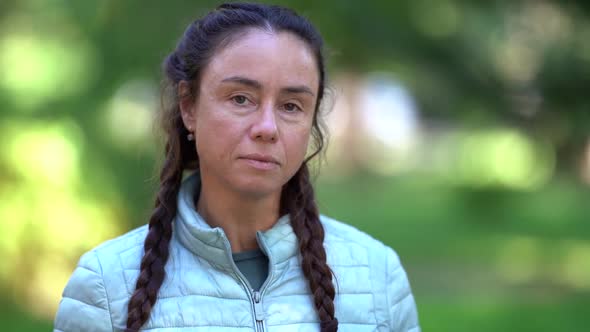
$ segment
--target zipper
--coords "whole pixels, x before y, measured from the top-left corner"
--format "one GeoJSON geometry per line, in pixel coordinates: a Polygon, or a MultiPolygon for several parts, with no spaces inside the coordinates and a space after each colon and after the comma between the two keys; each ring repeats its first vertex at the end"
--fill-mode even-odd
{"type": "Polygon", "coordinates": [[[265,313],[262,305],[261,298],[261,293],[258,291],[253,291],[254,309],[255,318],[256,324],[256,331],[259,332],[263,332],[265,331],[264,316],[265,313]]]}
{"type": "MultiPolygon", "coordinates": [[[[248,296],[250,300],[255,322],[255,332],[264,332],[264,311],[261,299],[261,295],[259,291],[254,291],[249,282],[239,270],[233,261],[233,256],[231,260],[234,269],[235,275],[245,288],[246,288],[248,296]]],[[[231,256],[231,249],[230,254],[231,256]]]]}
{"type": "Polygon", "coordinates": [[[256,238],[260,248],[267,257],[269,261],[268,274],[266,279],[261,286],[259,291],[254,291],[255,315],[260,312],[260,317],[256,317],[257,329],[256,331],[262,332],[266,331],[266,325],[264,320],[265,316],[265,312],[262,303],[262,298],[270,282],[273,278],[274,268],[273,270],[274,264],[273,259],[268,248],[262,238],[262,234],[259,230],[256,233],[256,238]]]}
{"type": "Polygon", "coordinates": [[[264,282],[259,291],[254,291],[249,282],[238,268],[233,259],[232,255],[231,246],[222,229],[221,231],[225,239],[225,244],[227,253],[236,277],[247,290],[248,295],[254,315],[255,325],[254,327],[256,332],[266,332],[266,325],[264,321],[265,317],[265,313],[262,300],[262,297],[267,287],[267,285],[272,278],[273,269],[272,260],[268,253],[268,249],[265,244],[261,239],[260,232],[257,232],[257,241],[262,250],[267,256],[269,260],[269,273],[266,280],[264,282]]]}

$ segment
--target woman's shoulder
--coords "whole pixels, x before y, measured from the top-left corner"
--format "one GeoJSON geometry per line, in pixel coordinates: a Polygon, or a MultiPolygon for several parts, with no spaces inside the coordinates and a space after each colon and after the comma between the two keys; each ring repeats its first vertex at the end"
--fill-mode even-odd
{"type": "Polygon", "coordinates": [[[396,251],[391,247],[385,244],[381,241],[351,225],[346,223],[324,215],[319,216],[325,231],[325,244],[329,250],[335,256],[343,257],[348,260],[352,259],[360,264],[377,265],[386,261],[391,269],[391,264],[396,265],[401,265],[400,260],[396,251]]]}
{"type": "Polygon", "coordinates": [[[121,268],[126,269],[132,268],[136,265],[139,266],[139,261],[143,253],[143,246],[148,229],[148,225],[143,225],[116,237],[103,242],[83,254],[80,259],[78,266],[91,265],[99,266],[102,273],[106,275],[121,268]],[[134,266],[125,266],[130,264],[134,266]]]}
{"type": "Polygon", "coordinates": [[[330,242],[340,242],[353,243],[367,248],[368,249],[384,249],[388,247],[381,241],[351,225],[328,216],[320,215],[320,219],[324,228],[326,236],[326,240],[330,242]]]}
{"type": "Polygon", "coordinates": [[[110,257],[120,255],[130,251],[142,251],[144,242],[147,234],[148,229],[148,225],[143,225],[102,243],[90,250],[90,252],[94,252],[99,259],[107,259],[110,257]]]}
{"type": "Polygon", "coordinates": [[[110,311],[111,301],[127,297],[129,290],[124,271],[139,265],[139,260],[137,256],[142,254],[143,244],[147,230],[147,226],[142,226],[105,242],[86,252],[81,256],[62,294],[62,298],[55,318],[54,329],[60,331],[80,331],[87,330],[92,323],[92,330],[103,331],[112,330],[110,311]]]}
{"type": "Polygon", "coordinates": [[[377,302],[381,303],[379,311],[389,322],[391,330],[420,332],[416,306],[407,274],[395,250],[370,235],[352,226],[337,220],[322,215],[320,219],[325,229],[325,244],[329,264],[337,278],[339,287],[339,294],[352,294],[373,293],[377,302]]]}

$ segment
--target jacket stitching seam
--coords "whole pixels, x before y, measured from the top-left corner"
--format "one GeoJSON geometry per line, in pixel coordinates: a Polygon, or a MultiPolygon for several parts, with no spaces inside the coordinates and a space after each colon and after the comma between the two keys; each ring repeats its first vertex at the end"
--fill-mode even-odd
{"type": "Polygon", "coordinates": [[[91,307],[102,310],[106,311],[109,309],[99,307],[93,304],[88,303],[78,299],[68,296],[63,297],[66,298],[70,300],[78,302],[91,307]]]}
{"type": "Polygon", "coordinates": [[[234,326],[230,325],[212,324],[208,324],[206,325],[190,325],[192,326],[184,325],[170,325],[154,326],[147,328],[141,328],[141,331],[147,331],[159,329],[166,329],[173,328],[188,329],[198,327],[217,327],[228,328],[226,327],[235,328],[247,328],[251,329],[251,326],[241,325],[236,325],[234,326]]]}
{"type": "Polygon", "coordinates": [[[407,298],[411,295],[412,295],[411,291],[408,291],[407,293],[400,297],[400,299],[395,302],[392,306],[393,307],[398,305],[407,298]]]}
{"type": "MultiPolygon", "coordinates": [[[[265,298],[277,298],[293,296],[310,296],[310,293],[296,293],[292,294],[283,294],[274,296],[270,295],[265,295],[265,298]]],[[[371,292],[349,292],[345,293],[339,293],[339,295],[372,295],[375,293],[371,292]]]]}
{"type": "MultiPolygon", "coordinates": [[[[206,294],[183,294],[185,295],[163,296],[158,296],[159,300],[179,298],[190,296],[194,296],[207,297],[221,299],[225,300],[244,301],[248,301],[247,299],[241,298],[231,298],[227,297],[210,295],[206,294]]],[[[308,296],[311,294],[307,293],[302,294],[296,293],[298,294],[285,294],[273,296],[271,295],[265,295],[265,298],[271,298],[276,299],[285,297],[298,296],[308,296]]],[[[339,295],[375,295],[371,292],[358,292],[360,293],[354,292],[356,293],[339,293],[339,295]]],[[[122,299],[114,300],[116,301],[124,300],[122,299]]]]}
{"type": "MultiPolygon", "coordinates": [[[[319,322],[315,321],[305,321],[301,322],[297,321],[298,322],[288,323],[272,324],[268,324],[268,326],[275,326],[273,327],[280,326],[290,325],[309,324],[316,324],[319,322]]],[[[359,322],[340,322],[339,320],[339,325],[364,325],[373,326],[377,325],[375,323],[359,322]]]]}
{"type": "Polygon", "coordinates": [[[79,266],[81,265],[77,266],[78,269],[81,269],[89,271],[95,274],[100,275],[100,274],[96,272],[98,271],[95,271],[87,267],[83,266],[79,266]]]}
{"type": "MultiPolygon", "coordinates": [[[[242,327],[250,328],[250,326],[240,325],[234,325],[232,326],[228,325],[209,324],[205,325],[193,325],[189,326],[183,325],[178,325],[154,326],[147,328],[141,329],[147,331],[151,330],[165,328],[188,328],[201,327],[205,326],[210,327],[214,326],[217,327],[223,327],[244,328],[242,327]]],[[[311,324],[317,324],[317,321],[306,321],[302,322],[285,323],[277,324],[268,324],[268,326],[284,326],[288,325],[311,324]]],[[[363,325],[374,326],[374,323],[356,322],[343,322],[340,324],[344,325],[348,324],[349,325],[363,325]]],[[[120,328],[122,327],[117,327],[120,328]]]]}
{"type": "MultiPolygon", "coordinates": [[[[127,297],[129,297],[133,292],[129,287],[130,282],[129,281],[126,274],[125,275],[125,271],[131,270],[132,271],[140,271],[142,270],[133,268],[127,269],[123,266],[123,262],[122,255],[124,252],[119,252],[117,255],[119,262],[119,264],[123,272],[123,279],[125,283],[125,288],[127,292],[127,297]]],[[[124,251],[127,252],[127,251],[128,250],[124,251]]]]}
{"type": "Polygon", "coordinates": [[[113,318],[111,312],[109,296],[107,290],[106,284],[104,279],[103,268],[97,253],[95,251],[94,253],[96,259],[100,269],[100,276],[103,283],[104,291],[107,302],[107,313],[108,313],[111,324],[111,330],[114,331],[114,325],[113,318]]]}
{"type": "Polygon", "coordinates": [[[158,295],[158,300],[166,299],[183,298],[189,296],[197,296],[214,298],[226,300],[243,301],[249,302],[250,301],[246,298],[231,298],[227,297],[210,295],[204,294],[187,294],[183,295],[163,296],[158,295]]]}
{"type": "MultiPolygon", "coordinates": [[[[370,268],[370,264],[330,264],[330,267],[349,268],[363,267],[367,267],[370,268]]],[[[184,267],[180,268],[172,268],[168,270],[167,271],[167,272],[184,271],[184,267]]],[[[134,268],[123,268],[123,271],[140,271],[140,269],[134,268]]],[[[291,266],[295,267],[299,267],[302,265],[298,263],[291,266]]],[[[288,260],[278,263],[276,264],[282,264],[286,262],[288,260]]]]}
{"type": "MultiPolygon", "coordinates": [[[[373,290],[371,293],[372,298],[374,319],[375,324],[378,324],[379,320],[377,314],[377,298],[374,293],[375,293],[375,284],[374,275],[372,274],[371,273],[369,279],[371,283],[371,285],[370,289],[373,290]]],[[[368,263],[370,264],[370,259],[369,257],[368,263]]]]}
{"type": "Polygon", "coordinates": [[[273,279],[268,282],[267,288],[269,288],[276,283],[282,280],[289,269],[291,265],[291,259],[288,259],[280,263],[274,264],[276,269],[278,269],[280,264],[285,264],[285,265],[281,270],[279,274],[275,275],[273,279]]]}
{"type": "MultiPolygon", "coordinates": [[[[368,250],[370,245],[369,245],[365,242],[361,240],[359,240],[355,238],[346,238],[339,235],[338,236],[338,232],[334,232],[330,233],[330,236],[334,237],[342,241],[342,242],[349,243],[351,242],[362,247],[368,250]]],[[[372,239],[377,241],[382,244],[381,240],[376,239],[372,239]]],[[[328,217],[325,218],[327,218],[334,221],[336,221],[328,217]]],[[[325,223],[322,224],[325,225],[325,223]]]]}
{"type": "Polygon", "coordinates": [[[391,320],[392,319],[390,309],[391,311],[389,295],[390,297],[390,290],[388,286],[389,280],[389,261],[388,256],[386,251],[385,256],[386,263],[385,266],[386,266],[385,273],[385,282],[384,284],[386,288],[386,302],[387,306],[386,310],[387,318],[387,325],[390,330],[394,327],[393,326],[391,320]]]}
{"type": "Polygon", "coordinates": [[[353,243],[366,249],[368,249],[368,247],[366,243],[355,239],[351,239],[345,238],[337,234],[331,234],[329,235],[341,241],[341,242],[348,243],[352,242],[353,243]]]}

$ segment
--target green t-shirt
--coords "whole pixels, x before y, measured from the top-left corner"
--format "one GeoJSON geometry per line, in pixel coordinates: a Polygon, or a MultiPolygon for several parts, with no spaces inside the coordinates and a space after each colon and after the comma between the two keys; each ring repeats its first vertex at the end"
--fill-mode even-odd
{"type": "Polygon", "coordinates": [[[240,271],[247,279],[254,290],[259,290],[262,285],[267,278],[269,263],[267,256],[259,249],[254,249],[231,254],[235,263],[240,271]]]}

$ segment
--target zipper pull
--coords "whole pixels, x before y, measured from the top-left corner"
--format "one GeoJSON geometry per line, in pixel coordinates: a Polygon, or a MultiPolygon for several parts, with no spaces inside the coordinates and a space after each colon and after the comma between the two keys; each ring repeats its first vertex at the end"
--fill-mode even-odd
{"type": "Polygon", "coordinates": [[[254,305],[255,317],[257,321],[263,321],[264,319],[265,314],[261,300],[261,296],[259,291],[254,291],[253,293],[254,305]]]}

